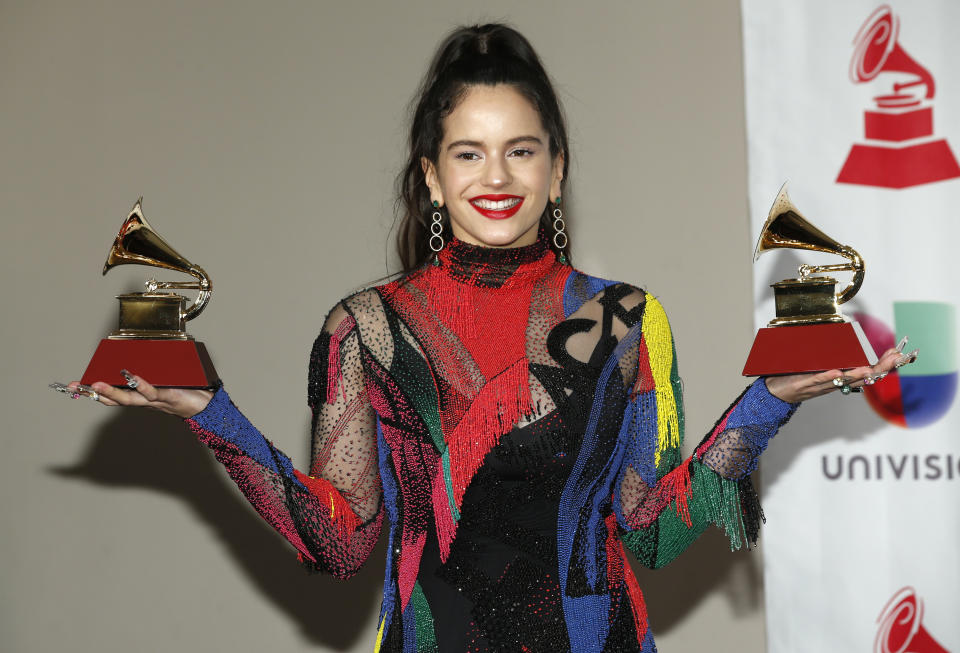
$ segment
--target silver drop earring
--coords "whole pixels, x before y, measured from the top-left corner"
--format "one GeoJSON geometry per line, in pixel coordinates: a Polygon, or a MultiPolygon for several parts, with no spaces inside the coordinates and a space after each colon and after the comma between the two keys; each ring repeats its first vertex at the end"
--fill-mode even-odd
{"type": "MultiPolygon", "coordinates": [[[[439,210],[435,210],[432,214],[432,221],[430,226],[431,236],[429,240],[430,249],[434,252],[433,265],[438,266],[440,265],[438,254],[443,248],[445,244],[442,234],[443,233],[442,216],[439,210]]],[[[433,201],[433,205],[435,209],[439,208],[439,201],[433,201]]]]}
{"type": "Polygon", "coordinates": [[[561,198],[558,196],[555,201],[555,207],[552,213],[554,230],[553,241],[554,246],[559,252],[558,261],[565,266],[568,262],[564,251],[568,244],[568,239],[565,233],[565,224],[560,206],[561,198]]]}

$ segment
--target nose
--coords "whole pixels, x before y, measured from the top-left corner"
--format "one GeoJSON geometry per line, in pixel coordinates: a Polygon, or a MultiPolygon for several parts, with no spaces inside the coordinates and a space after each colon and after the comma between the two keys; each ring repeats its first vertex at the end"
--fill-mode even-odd
{"type": "Polygon", "coordinates": [[[500,188],[509,184],[512,180],[509,168],[503,157],[496,156],[487,158],[487,164],[484,171],[483,182],[486,186],[494,188],[500,188]]]}

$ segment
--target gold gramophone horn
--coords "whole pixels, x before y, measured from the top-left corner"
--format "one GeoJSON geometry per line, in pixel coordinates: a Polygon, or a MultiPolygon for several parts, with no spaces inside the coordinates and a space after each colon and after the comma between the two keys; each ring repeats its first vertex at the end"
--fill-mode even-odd
{"type": "Polygon", "coordinates": [[[850,262],[845,264],[814,266],[804,264],[799,267],[800,280],[806,280],[813,274],[836,271],[853,271],[853,277],[850,283],[842,292],[837,294],[837,303],[842,304],[851,299],[859,290],[864,280],[865,270],[863,259],[853,248],[839,243],[816,227],[803,217],[792,203],[787,193],[786,182],[781,188],[763,227],[755,249],[754,262],[765,252],[780,248],[803,249],[834,254],[847,258],[850,262]]]}
{"type": "Polygon", "coordinates": [[[187,321],[199,315],[209,301],[212,289],[211,280],[205,271],[182,256],[153,229],[142,214],[142,196],[136,203],[122,226],[111,248],[103,268],[104,275],[115,266],[127,264],[138,264],[168,269],[192,275],[198,282],[160,282],[152,279],[145,282],[149,295],[159,289],[195,289],[200,291],[193,304],[186,309],[180,311],[180,321],[187,321]]]}

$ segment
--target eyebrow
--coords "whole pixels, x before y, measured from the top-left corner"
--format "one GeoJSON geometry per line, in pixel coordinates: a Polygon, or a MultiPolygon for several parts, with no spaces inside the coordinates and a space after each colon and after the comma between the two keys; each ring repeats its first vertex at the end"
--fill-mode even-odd
{"type": "MultiPolygon", "coordinates": [[[[533,142],[542,145],[541,139],[535,136],[529,135],[525,135],[512,138],[505,142],[508,147],[524,142],[533,142]]],[[[464,139],[452,142],[445,148],[449,150],[455,147],[465,146],[470,147],[483,147],[484,143],[480,141],[476,141],[464,139]]]]}

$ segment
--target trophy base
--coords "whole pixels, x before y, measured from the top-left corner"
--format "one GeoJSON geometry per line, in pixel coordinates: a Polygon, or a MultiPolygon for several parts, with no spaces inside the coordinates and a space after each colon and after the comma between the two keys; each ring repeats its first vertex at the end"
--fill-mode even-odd
{"type": "Polygon", "coordinates": [[[203,343],[192,340],[154,339],[116,339],[106,338],[100,342],[80,382],[87,385],[97,381],[105,382],[118,387],[126,387],[126,381],[119,371],[125,368],[158,387],[170,387],[208,389],[219,384],[219,378],[203,343]]]}
{"type": "Polygon", "coordinates": [[[833,369],[847,369],[875,364],[878,360],[859,323],[855,322],[769,327],[759,329],[743,371],[743,376],[765,376],[822,371],[833,369]]]}

